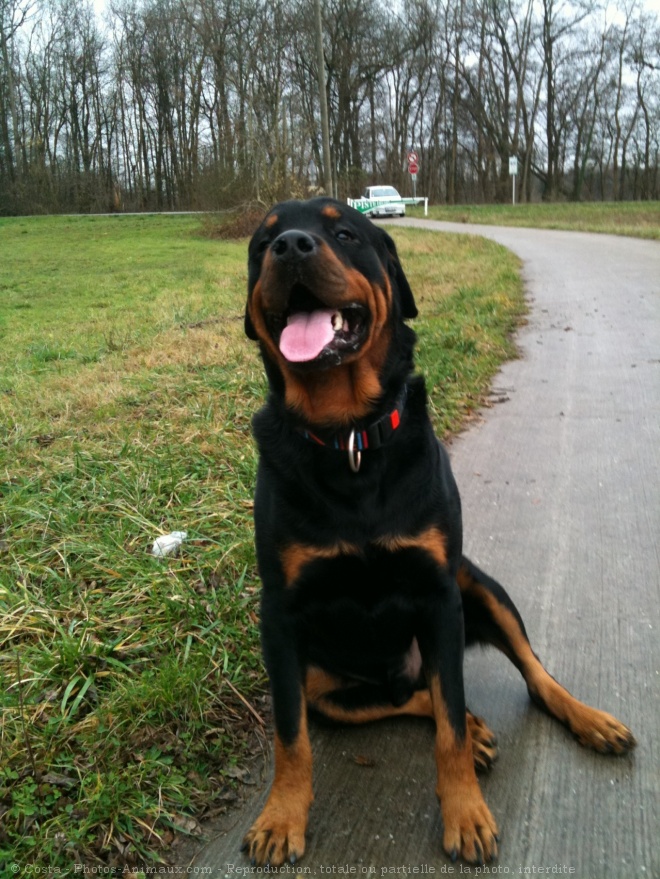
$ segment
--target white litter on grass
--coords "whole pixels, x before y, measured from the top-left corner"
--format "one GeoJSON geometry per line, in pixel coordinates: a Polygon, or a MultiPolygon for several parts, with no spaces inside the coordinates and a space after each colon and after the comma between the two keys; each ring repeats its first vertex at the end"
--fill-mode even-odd
{"type": "Polygon", "coordinates": [[[152,547],[152,555],[161,558],[174,554],[187,538],[187,532],[183,531],[174,531],[169,534],[163,535],[155,540],[152,547]]]}

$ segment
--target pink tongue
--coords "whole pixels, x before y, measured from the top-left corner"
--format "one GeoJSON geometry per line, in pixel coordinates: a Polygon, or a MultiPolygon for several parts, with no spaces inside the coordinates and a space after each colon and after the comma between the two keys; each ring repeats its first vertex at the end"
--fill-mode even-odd
{"type": "Polygon", "coordinates": [[[286,327],[283,331],[280,338],[280,351],[289,362],[303,362],[315,359],[332,340],[335,334],[332,323],[332,318],[335,311],[331,309],[319,309],[310,313],[302,312],[291,314],[286,327]]]}

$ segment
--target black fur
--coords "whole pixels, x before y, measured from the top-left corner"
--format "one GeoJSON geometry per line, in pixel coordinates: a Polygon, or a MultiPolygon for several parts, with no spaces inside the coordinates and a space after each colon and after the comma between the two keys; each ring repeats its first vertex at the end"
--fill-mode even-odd
{"type": "MultiPolygon", "coordinates": [[[[462,556],[461,501],[446,452],[435,436],[429,419],[424,379],[413,374],[414,333],[404,322],[418,313],[392,237],[356,211],[328,198],[276,205],[250,243],[246,333],[260,344],[270,387],[267,402],[252,422],[260,457],[255,502],[255,525],[258,566],[263,583],[261,618],[263,651],[272,689],[276,733],[284,748],[297,754],[305,707],[305,682],[309,669],[319,669],[342,682],[324,703],[356,714],[373,705],[403,706],[418,692],[439,681],[433,705],[435,719],[447,719],[459,750],[466,737],[466,709],[463,682],[463,654],[465,643],[495,644],[520,668],[533,695],[551,688],[557,717],[570,725],[584,707],[563,690],[557,695],[529,646],[520,614],[503,588],[462,556]],[[370,341],[348,356],[297,364],[288,363],[267,331],[272,315],[262,314],[263,302],[273,300],[285,316],[289,299],[310,295],[332,308],[342,308],[352,297],[367,302],[358,279],[366,279],[376,293],[372,305],[389,301],[385,324],[376,331],[372,320],[370,341]],[[364,450],[358,473],[350,470],[347,453],[310,440],[302,431],[343,436],[352,429],[361,431],[387,416],[405,395],[399,425],[380,447],[364,450]],[[337,394],[346,393],[347,410],[336,409],[332,382],[312,423],[290,393],[292,387],[314,382],[320,377],[336,380],[337,394]],[[344,390],[363,380],[357,367],[375,352],[378,387],[366,408],[344,390]],[[325,286],[324,277],[346,275],[346,288],[325,286]],[[286,251],[287,243],[299,235],[301,253],[286,251]]],[[[267,831],[254,827],[245,842],[257,860],[267,848],[260,835],[269,840],[268,807],[262,817],[267,831]]],[[[495,856],[496,831],[488,832],[477,846],[464,843],[464,857],[495,856]]]]}

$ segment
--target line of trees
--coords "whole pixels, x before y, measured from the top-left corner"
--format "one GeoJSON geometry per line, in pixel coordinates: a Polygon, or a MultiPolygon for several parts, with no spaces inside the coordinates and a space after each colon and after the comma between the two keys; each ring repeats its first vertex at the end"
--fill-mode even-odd
{"type": "MultiPolygon", "coordinates": [[[[309,0],[112,0],[100,16],[88,0],[0,0],[0,214],[105,210],[212,209],[254,199],[268,202],[284,196],[311,193],[323,181],[313,3],[309,0]]],[[[322,0],[325,62],[333,175],[339,196],[358,195],[365,182],[388,182],[408,191],[405,154],[413,146],[421,158],[417,190],[439,202],[501,201],[509,198],[508,158],[517,155],[521,199],[658,199],[660,195],[660,24],[638,0],[551,0],[322,0]]]]}

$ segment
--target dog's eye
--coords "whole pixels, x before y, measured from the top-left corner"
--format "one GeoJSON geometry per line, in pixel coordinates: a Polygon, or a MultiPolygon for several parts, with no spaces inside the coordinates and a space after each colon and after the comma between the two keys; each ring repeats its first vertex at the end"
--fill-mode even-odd
{"type": "Polygon", "coordinates": [[[356,237],[352,232],[346,229],[339,229],[336,233],[336,239],[342,242],[347,242],[354,241],[356,237]]]}

